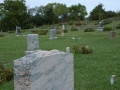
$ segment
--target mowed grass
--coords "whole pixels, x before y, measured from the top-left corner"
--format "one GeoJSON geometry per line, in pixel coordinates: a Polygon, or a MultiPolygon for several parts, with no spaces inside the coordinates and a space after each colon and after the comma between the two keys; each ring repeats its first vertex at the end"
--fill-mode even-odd
{"type": "MultiPolygon", "coordinates": [[[[110,39],[110,32],[97,32],[95,29],[95,32],[84,32],[82,28],[78,31],[70,31],[70,27],[72,26],[68,26],[68,33],[65,33],[65,37],[61,37],[61,33],[57,35],[58,38],[54,40],[49,40],[49,32],[47,35],[43,35],[39,36],[39,41],[40,49],[43,50],[48,50],[57,49],[61,51],[65,51],[67,46],[71,48],[71,53],[73,53],[74,55],[74,85],[75,89],[73,90],[120,90],[120,45],[120,30],[113,30],[116,32],[116,36],[114,39],[110,39]],[[74,45],[83,46],[89,46],[93,49],[93,53],[91,54],[86,55],[84,54],[75,54],[73,50],[74,49],[72,49],[74,45]],[[115,84],[111,85],[110,84],[110,78],[112,74],[116,75],[116,80],[115,84]],[[81,38],[80,40],[72,41],[72,37],[75,37],[76,39],[81,38]]],[[[14,34],[16,33],[10,34],[6,33],[5,36],[0,38],[0,62],[7,68],[13,68],[13,62],[14,60],[24,56],[25,52],[27,49],[27,45],[26,36],[21,36],[23,35],[27,35],[28,33],[27,31],[26,33],[22,33],[22,35],[18,37],[14,34]]],[[[14,90],[14,85],[13,81],[9,81],[11,82],[4,83],[1,85],[0,86],[0,90],[14,90]]]]}

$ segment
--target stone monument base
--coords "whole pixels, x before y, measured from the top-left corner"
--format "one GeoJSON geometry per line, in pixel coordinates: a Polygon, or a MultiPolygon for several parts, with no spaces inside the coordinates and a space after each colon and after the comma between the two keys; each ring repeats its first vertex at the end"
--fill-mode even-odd
{"type": "Polygon", "coordinates": [[[25,51],[25,55],[31,54],[39,51],[43,51],[41,50],[36,50],[34,51],[25,51]]]}
{"type": "Polygon", "coordinates": [[[104,27],[98,27],[97,31],[101,32],[102,30],[103,32],[104,27]]]}

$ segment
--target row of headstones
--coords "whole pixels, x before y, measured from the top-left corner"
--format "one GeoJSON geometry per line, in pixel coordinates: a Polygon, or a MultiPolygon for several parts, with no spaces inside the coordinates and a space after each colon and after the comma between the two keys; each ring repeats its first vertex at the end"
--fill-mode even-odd
{"type": "MultiPolygon", "coordinates": [[[[28,34],[27,37],[27,51],[25,52],[25,56],[21,58],[14,60],[14,90],[74,90],[74,62],[73,55],[74,54],[70,53],[70,48],[68,47],[66,48],[66,52],[64,52],[57,50],[45,51],[39,50],[39,43],[38,34],[28,34]]],[[[114,79],[115,75],[112,75],[111,80],[111,84],[113,84],[115,80],[114,79]]]]}
{"type": "MultiPolygon", "coordinates": [[[[16,26],[16,32],[15,32],[17,37],[18,36],[21,34],[21,26],[17,27],[19,26],[16,26]]],[[[38,29],[34,26],[33,30],[37,30],[38,29]]],[[[30,33],[30,30],[29,31],[30,33]]]]}
{"type": "MultiPolygon", "coordinates": [[[[100,20],[97,31],[103,31],[104,28],[103,23],[104,25],[104,20],[102,20],[101,22],[100,20]]],[[[110,39],[113,39],[116,35],[117,34],[113,31],[110,31],[110,39]]],[[[113,26],[112,27],[113,29],[113,26]]]]}
{"type": "MultiPolygon", "coordinates": [[[[58,37],[56,35],[57,29],[51,29],[50,31],[50,35],[49,39],[56,39],[58,37]]],[[[110,39],[113,39],[116,35],[117,34],[113,31],[111,31],[110,34],[110,39]]],[[[104,27],[103,26],[103,21],[98,24],[100,24],[98,30],[100,31],[101,30],[102,32],[104,27]]],[[[62,33],[62,38],[64,35],[64,30],[65,28],[63,24],[62,33]]],[[[74,41],[76,40],[72,38],[74,41]]]]}
{"type": "Polygon", "coordinates": [[[28,34],[27,37],[27,51],[25,52],[25,56],[21,58],[14,60],[14,90],[74,90],[74,70],[73,63],[74,65],[73,55],[74,54],[70,53],[70,48],[68,47],[66,48],[66,52],[63,52],[58,50],[44,51],[39,49],[39,43],[38,34],[28,34]]]}

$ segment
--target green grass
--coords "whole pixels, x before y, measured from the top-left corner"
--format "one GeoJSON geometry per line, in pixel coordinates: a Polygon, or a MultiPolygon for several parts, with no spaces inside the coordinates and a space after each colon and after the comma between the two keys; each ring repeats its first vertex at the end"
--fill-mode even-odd
{"type": "MultiPolygon", "coordinates": [[[[114,39],[110,39],[109,40],[110,32],[96,32],[98,31],[92,32],[83,32],[85,31],[81,29],[77,31],[70,31],[70,27],[72,26],[68,26],[68,33],[65,33],[65,37],[61,37],[61,33],[57,35],[58,38],[54,40],[49,40],[49,32],[47,35],[43,35],[39,36],[40,45],[40,49],[44,50],[48,50],[57,49],[63,51],[65,51],[67,46],[71,48],[71,53],[73,53],[74,55],[74,77],[75,83],[74,81],[75,90],[120,90],[120,69],[119,71],[120,65],[120,47],[119,42],[120,44],[120,30],[113,30],[116,32],[116,36],[114,39]],[[85,46],[89,46],[93,49],[93,53],[91,54],[86,55],[82,54],[75,54],[73,50],[72,48],[74,45],[85,46]],[[110,76],[112,75],[115,74],[116,76],[116,81],[114,85],[110,85],[110,76]],[[81,39],[74,42],[73,40],[72,42],[72,37],[78,38],[82,38],[81,39]]],[[[17,59],[23,56],[24,56],[25,52],[27,49],[26,36],[20,36],[18,37],[13,33],[10,34],[6,33],[5,36],[0,38],[0,62],[5,65],[6,68],[13,68],[13,60],[17,59]]],[[[14,90],[14,86],[13,81],[9,81],[11,82],[2,83],[4,84],[0,85],[0,90],[14,90]]],[[[112,24],[108,25],[108,26],[119,24],[119,23],[117,20],[116,22],[112,22],[112,24]]],[[[28,32],[24,33],[21,35],[26,34],[27,36],[28,32]]]]}

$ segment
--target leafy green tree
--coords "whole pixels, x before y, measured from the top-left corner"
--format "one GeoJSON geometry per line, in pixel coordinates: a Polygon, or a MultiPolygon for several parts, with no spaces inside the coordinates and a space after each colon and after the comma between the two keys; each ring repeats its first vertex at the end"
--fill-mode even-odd
{"type": "Polygon", "coordinates": [[[69,17],[74,20],[77,20],[79,16],[81,20],[83,20],[87,14],[86,7],[83,5],[79,4],[77,5],[71,5],[69,8],[69,15],[70,13],[69,17]],[[80,15],[81,16],[78,15],[79,13],[80,15]]]}
{"type": "Polygon", "coordinates": [[[120,10],[119,9],[116,13],[118,18],[119,17],[120,19],[120,10]]]}
{"type": "Polygon", "coordinates": [[[50,3],[46,5],[43,10],[43,14],[42,14],[45,21],[44,23],[49,24],[53,24],[53,22],[56,23],[58,22],[58,17],[56,13],[55,12],[53,5],[53,3],[50,3]]]}
{"type": "Polygon", "coordinates": [[[67,4],[58,3],[54,3],[54,8],[55,12],[59,18],[60,16],[62,21],[66,21],[67,18],[68,8],[66,5],[67,4]]]}
{"type": "Polygon", "coordinates": [[[108,19],[109,18],[116,17],[117,15],[117,13],[113,11],[106,11],[106,15],[108,19]]]}
{"type": "Polygon", "coordinates": [[[45,12],[44,10],[44,15],[45,23],[48,24],[52,24],[54,20],[55,16],[54,11],[53,13],[53,8],[51,7],[46,7],[45,12]]]}
{"type": "Polygon", "coordinates": [[[27,16],[27,9],[25,4],[25,0],[13,0],[15,1],[11,0],[4,0],[4,3],[2,5],[3,8],[2,9],[0,12],[3,13],[3,18],[1,20],[2,27],[0,27],[4,30],[2,31],[15,30],[15,26],[18,25],[22,25],[23,20],[25,20],[27,16]]]}
{"type": "Polygon", "coordinates": [[[106,18],[106,12],[104,8],[103,10],[103,4],[100,3],[100,4],[95,7],[90,13],[89,19],[92,20],[99,20],[99,21],[105,18],[106,18]]]}

